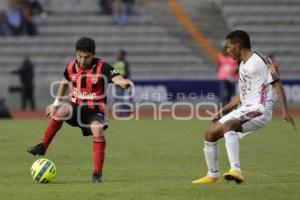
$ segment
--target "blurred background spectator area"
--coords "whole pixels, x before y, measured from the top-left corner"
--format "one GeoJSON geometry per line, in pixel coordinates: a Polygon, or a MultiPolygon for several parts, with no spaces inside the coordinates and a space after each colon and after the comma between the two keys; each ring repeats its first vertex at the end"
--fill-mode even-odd
{"type": "MultiPolygon", "coordinates": [[[[16,97],[8,92],[9,87],[20,81],[10,75],[11,71],[21,65],[24,57],[29,56],[35,67],[36,99],[36,108],[41,109],[51,101],[49,86],[52,82],[59,80],[67,62],[74,57],[74,42],[81,36],[88,36],[94,38],[97,44],[97,56],[101,57],[110,63],[114,62],[115,53],[120,49],[126,50],[130,61],[131,79],[136,80],[217,80],[217,74],[215,68],[217,61],[210,57],[202,46],[198,44],[180,24],[168,5],[172,0],[65,0],[2,0],[0,4],[0,83],[1,97],[6,99],[10,107],[18,109],[20,102],[10,101],[16,97]]],[[[179,5],[196,27],[216,49],[222,49],[220,45],[229,31],[238,28],[246,30],[253,39],[253,49],[266,54],[273,54],[280,68],[281,79],[297,79],[300,71],[300,61],[299,57],[300,49],[300,1],[296,0],[204,0],[175,0],[179,5]]]]}
{"type": "Polygon", "coordinates": [[[46,17],[47,14],[38,0],[6,0],[6,3],[2,2],[0,5],[0,33],[2,36],[9,35],[16,36],[25,35],[34,36],[38,34],[38,29],[34,21],[33,17],[38,16],[42,17],[46,17]]]}

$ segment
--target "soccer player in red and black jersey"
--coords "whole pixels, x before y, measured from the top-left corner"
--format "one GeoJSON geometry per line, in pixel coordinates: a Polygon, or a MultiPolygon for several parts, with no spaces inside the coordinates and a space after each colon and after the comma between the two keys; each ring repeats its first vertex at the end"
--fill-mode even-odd
{"type": "Polygon", "coordinates": [[[93,151],[94,161],[93,182],[102,182],[102,170],[104,162],[106,142],[103,133],[107,126],[105,119],[106,93],[108,83],[114,83],[124,88],[128,88],[134,85],[129,79],[125,79],[110,65],[103,60],[95,57],[95,43],[93,39],[85,37],[81,37],[76,43],[75,51],[76,59],[68,63],[68,64],[64,72],[64,79],[62,80],[58,89],[57,96],[53,104],[49,105],[46,110],[46,113],[51,119],[45,132],[41,143],[26,150],[33,155],[45,155],[47,149],[53,138],[62,126],[64,121],[70,125],[81,128],[83,136],[93,135],[93,151]],[[68,89],[69,85],[73,85],[66,104],[62,101],[68,89]]]}

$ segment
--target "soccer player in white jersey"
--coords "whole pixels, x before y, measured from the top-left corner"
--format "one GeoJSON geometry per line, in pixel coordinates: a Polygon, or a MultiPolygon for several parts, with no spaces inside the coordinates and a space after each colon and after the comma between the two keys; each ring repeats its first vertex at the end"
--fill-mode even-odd
{"type": "Polygon", "coordinates": [[[236,96],[216,114],[213,117],[214,126],[205,133],[204,150],[205,157],[208,169],[207,175],[199,179],[193,181],[194,184],[211,184],[221,182],[219,167],[219,149],[218,140],[224,137],[227,152],[230,164],[230,170],[222,176],[227,180],[232,180],[237,183],[241,183],[245,180],[241,174],[241,170],[239,156],[239,139],[259,128],[263,127],[272,119],[272,108],[275,102],[275,91],[281,104],[283,119],[295,127],[294,121],[288,112],[285,95],[280,81],[277,75],[270,59],[256,52],[252,52],[249,34],[242,30],[235,30],[228,34],[226,38],[226,50],[229,56],[240,61],[239,72],[239,94],[236,96]]]}

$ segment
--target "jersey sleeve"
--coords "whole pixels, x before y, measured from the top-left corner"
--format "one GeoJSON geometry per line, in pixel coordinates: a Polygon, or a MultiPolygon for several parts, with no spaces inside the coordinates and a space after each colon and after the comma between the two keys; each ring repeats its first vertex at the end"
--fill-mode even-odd
{"type": "Polygon", "coordinates": [[[112,83],[112,79],[117,76],[121,74],[110,65],[108,63],[104,63],[104,65],[102,69],[102,74],[106,76],[108,80],[109,83],[112,83]]]}
{"type": "Polygon", "coordinates": [[[279,80],[279,77],[274,66],[271,61],[267,64],[268,69],[267,72],[267,81],[268,83],[272,83],[279,80]]]}

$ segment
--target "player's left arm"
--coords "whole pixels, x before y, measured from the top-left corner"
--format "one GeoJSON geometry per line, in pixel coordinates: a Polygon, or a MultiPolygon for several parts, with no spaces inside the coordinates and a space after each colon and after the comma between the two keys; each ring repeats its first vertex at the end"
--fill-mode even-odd
{"type": "Polygon", "coordinates": [[[106,77],[108,81],[108,83],[112,83],[111,82],[117,85],[118,85],[123,88],[126,89],[135,85],[133,83],[131,80],[127,79],[126,79],[116,70],[112,66],[107,63],[106,62],[102,69],[102,75],[103,73],[106,77]]]}
{"type": "Polygon", "coordinates": [[[281,105],[282,111],[282,115],[283,119],[289,123],[294,126],[295,130],[296,128],[296,126],[294,121],[291,115],[289,114],[287,104],[286,96],[281,83],[280,80],[277,80],[271,83],[271,84],[277,95],[277,99],[278,98],[281,105]]]}
{"type": "Polygon", "coordinates": [[[216,113],[213,113],[207,110],[206,113],[210,115],[212,117],[212,121],[213,123],[217,123],[219,119],[223,116],[227,114],[237,107],[240,103],[240,97],[238,93],[236,96],[232,98],[233,99],[216,113]]]}
{"type": "Polygon", "coordinates": [[[133,87],[134,85],[132,81],[128,79],[126,79],[122,76],[120,75],[118,75],[112,78],[112,82],[116,84],[117,85],[121,86],[122,88],[126,89],[130,87],[133,87]]]}

